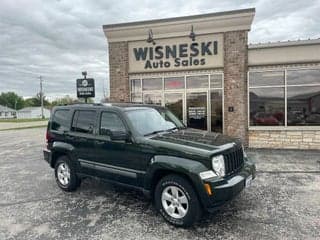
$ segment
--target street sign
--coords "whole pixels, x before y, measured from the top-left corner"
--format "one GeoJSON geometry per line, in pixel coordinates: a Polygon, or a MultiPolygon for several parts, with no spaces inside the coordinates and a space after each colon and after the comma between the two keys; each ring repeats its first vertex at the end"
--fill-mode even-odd
{"type": "Polygon", "coordinates": [[[80,98],[88,98],[95,97],[95,90],[94,79],[92,78],[86,78],[84,79],[77,79],[77,97],[80,98]]]}

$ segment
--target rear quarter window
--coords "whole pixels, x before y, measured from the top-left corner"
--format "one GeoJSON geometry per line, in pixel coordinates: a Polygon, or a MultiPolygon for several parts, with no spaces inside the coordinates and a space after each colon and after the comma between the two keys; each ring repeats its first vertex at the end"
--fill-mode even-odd
{"type": "Polygon", "coordinates": [[[69,110],[65,109],[60,109],[62,110],[56,110],[53,115],[52,119],[51,128],[52,130],[61,131],[69,130],[70,123],[69,110]]]}

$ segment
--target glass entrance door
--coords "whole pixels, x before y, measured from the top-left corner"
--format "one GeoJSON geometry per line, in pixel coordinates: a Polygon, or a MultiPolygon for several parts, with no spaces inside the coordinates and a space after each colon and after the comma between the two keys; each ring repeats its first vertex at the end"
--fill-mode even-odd
{"type": "Polygon", "coordinates": [[[196,92],[192,93],[187,93],[186,100],[187,121],[187,126],[191,128],[194,128],[203,130],[207,130],[207,92],[196,92]]]}
{"type": "Polygon", "coordinates": [[[182,121],[184,120],[183,117],[183,93],[165,93],[164,97],[165,99],[165,106],[182,121]]]}

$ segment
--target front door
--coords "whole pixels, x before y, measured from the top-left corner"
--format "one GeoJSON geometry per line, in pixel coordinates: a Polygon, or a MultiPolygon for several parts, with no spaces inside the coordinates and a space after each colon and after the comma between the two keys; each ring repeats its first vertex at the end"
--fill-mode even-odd
{"type": "Polygon", "coordinates": [[[207,92],[193,92],[191,93],[187,93],[186,98],[186,102],[187,122],[187,126],[191,128],[194,128],[203,130],[207,130],[208,126],[207,125],[208,114],[207,113],[207,92]]]}
{"type": "Polygon", "coordinates": [[[96,166],[97,172],[100,177],[126,184],[139,186],[141,184],[140,180],[145,173],[145,169],[149,158],[144,154],[141,151],[138,145],[129,141],[119,140],[112,140],[110,132],[115,131],[119,131],[123,132],[127,131],[124,123],[116,112],[102,111],[99,122],[99,130],[95,146],[97,159],[96,166]]]}

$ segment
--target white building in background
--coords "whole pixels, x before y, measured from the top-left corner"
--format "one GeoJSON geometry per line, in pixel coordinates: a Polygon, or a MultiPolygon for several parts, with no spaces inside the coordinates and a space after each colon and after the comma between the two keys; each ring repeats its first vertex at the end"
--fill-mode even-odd
{"type": "MultiPolygon", "coordinates": [[[[17,118],[20,119],[26,119],[39,118],[43,117],[41,115],[41,107],[28,107],[21,109],[17,111],[17,118]]],[[[45,108],[44,107],[43,112],[45,118],[49,118],[50,116],[50,110],[45,108]]]]}
{"type": "Polygon", "coordinates": [[[13,109],[9,108],[5,106],[0,105],[0,119],[2,119],[15,118],[16,114],[16,111],[13,109]]]}

